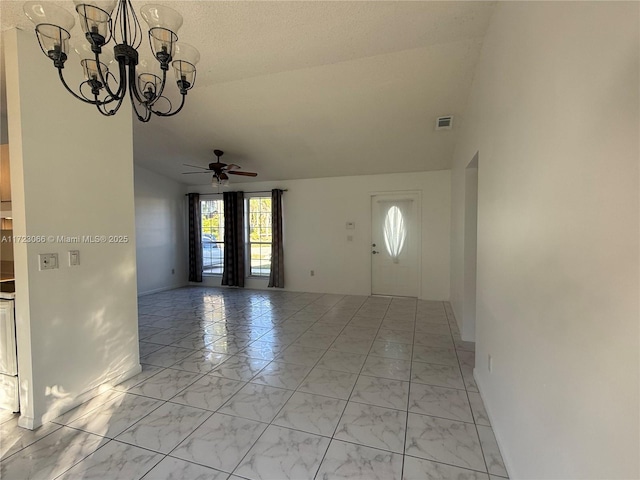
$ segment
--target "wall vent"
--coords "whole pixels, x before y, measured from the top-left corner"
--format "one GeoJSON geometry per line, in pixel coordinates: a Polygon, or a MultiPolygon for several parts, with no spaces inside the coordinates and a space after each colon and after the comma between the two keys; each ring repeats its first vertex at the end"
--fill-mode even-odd
{"type": "Polygon", "coordinates": [[[452,129],[453,120],[453,116],[441,116],[443,117],[438,117],[436,121],[436,130],[448,130],[452,129]]]}

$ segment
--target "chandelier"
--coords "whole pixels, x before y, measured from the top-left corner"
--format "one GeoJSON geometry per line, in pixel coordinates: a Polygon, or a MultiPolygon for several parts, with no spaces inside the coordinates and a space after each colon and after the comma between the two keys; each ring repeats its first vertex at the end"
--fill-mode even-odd
{"type": "Polygon", "coordinates": [[[63,86],[78,100],[95,106],[102,115],[111,116],[116,114],[128,93],[133,110],[140,121],[148,122],[153,114],[163,117],[173,116],[183,108],[188,91],[194,86],[196,75],[196,66],[200,56],[196,48],[188,44],[178,42],[177,32],[182,24],[182,16],[176,11],[163,5],[144,5],[139,12],[150,28],[148,32],[152,55],[140,58],[139,50],[143,37],[141,26],[130,0],[73,0],[85,38],[83,42],[75,44],[74,49],[79,56],[85,79],[75,92],[65,81],[63,70],[69,51],[70,32],[75,24],[75,18],[64,9],[44,0],[25,2],[24,13],[35,25],[36,34],[43,53],[52,60],[63,86]],[[164,94],[170,65],[174,70],[181,101],[176,109],[164,94]],[[110,41],[114,42],[113,55],[105,48],[110,41]]]}

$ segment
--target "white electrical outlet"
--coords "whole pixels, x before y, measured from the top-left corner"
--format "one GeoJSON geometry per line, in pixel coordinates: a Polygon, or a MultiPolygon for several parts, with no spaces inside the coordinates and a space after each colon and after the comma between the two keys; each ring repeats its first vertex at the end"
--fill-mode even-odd
{"type": "Polygon", "coordinates": [[[489,353],[488,358],[488,368],[489,372],[492,372],[493,365],[492,364],[493,362],[492,357],[489,353]]]}
{"type": "Polygon", "coordinates": [[[58,253],[53,253],[51,254],[39,254],[39,270],[58,269],[58,253]]]}

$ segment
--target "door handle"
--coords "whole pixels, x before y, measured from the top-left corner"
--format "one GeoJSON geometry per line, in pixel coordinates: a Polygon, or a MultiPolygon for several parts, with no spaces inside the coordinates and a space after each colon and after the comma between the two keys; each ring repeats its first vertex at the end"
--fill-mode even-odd
{"type": "Polygon", "coordinates": [[[373,249],[372,254],[378,254],[379,252],[374,250],[373,249]]]}

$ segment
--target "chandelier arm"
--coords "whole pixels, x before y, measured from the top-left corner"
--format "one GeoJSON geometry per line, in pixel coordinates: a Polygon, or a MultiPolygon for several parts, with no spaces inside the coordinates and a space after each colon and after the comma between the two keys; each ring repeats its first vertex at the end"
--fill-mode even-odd
{"type": "MultiPolygon", "coordinates": [[[[138,101],[137,97],[138,95],[135,89],[135,85],[131,84],[130,86],[129,93],[132,108],[137,118],[144,123],[148,122],[150,120],[152,112],[146,103],[138,101]],[[141,105],[145,108],[144,116],[140,115],[137,108],[136,103],[141,105]]],[[[133,83],[131,80],[131,78],[129,83],[133,83]]]]}
{"type": "MultiPolygon", "coordinates": [[[[124,63],[118,62],[119,70],[119,75],[120,79],[118,84],[118,88],[117,97],[124,97],[126,94],[126,86],[127,86],[125,78],[126,78],[126,67],[124,63]]],[[[109,72],[112,76],[111,72],[109,72]]],[[[114,78],[115,80],[115,75],[114,78]]]]}
{"type": "Polygon", "coordinates": [[[89,82],[88,80],[84,80],[86,81],[80,83],[78,89],[79,94],[86,100],[89,102],[93,102],[89,96],[84,93],[83,88],[83,87],[88,86],[89,86],[89,82]]]}
{"type": "MultiPolygon", "coordinates": [[[[123,63],[119,62],[119,68],[121,81],[118,89],[119,97],[112,96],[107,100],[102,101],[101,105],[97,105],[98,109],[103,115],[107,116],[111,116],[118,112],[126,96],[126,81],[122,81],[122,77],[126,78],[126,71],[125,67],[123,63]],[[106,104],[114,102],[112,101],[117,101],[116,105],[112,110],[107,110],[106,104]],[[104,111],[99,107],[104,106],[104,111]]],[[[96,101],[97,99],[97,93],[96,95],[96,101]]]]}
{"type": "Polygon", "coordinates": [[[99,92],[94,92],[93,87],[90,80],[86,80],[83,82],[81,82],[78,89],[79,93],[88,103],[94,104],[97,100],[100,105],[106,105],[115,101],[119,99],[107,95],[103,100],[99,100],[98,95],[99,97],[99,92]],[[91,94],[90,95],[86,95],[83,90],[84,86],[91,88],[91,94]],[[96,100],[91,100],[91,95],[96,99],[96,100]]]}
{"type": "Polygon", "coordinates": [[[132,108],[137,117],[141,122],[145,123],[149,121],[151,117],[151,110],[150,110],[143,105],[145,107],[144,116],[140,115],[140,114],[136,105],[136,103],[132,98],[131,105],[132,103],[132,108]]]}
{"type": "Polygon", "coordinates": [[[162,117],[169,117],[175,115],[180,112],[185,104],[186,94],[187,93],[183,94],[182,93],[182,98],[180,106],[175,111],[171,112],[163,113],[164,112],[155,111],[150,108],[150,111],[156,115],[162,117]]]}
{"type": "Polygon", "coordinates": [[[108,84],[107,80],[103,74],[102,70],[100,67],[101,64],[98,53],[95,53],[95,59],[99,78],[110,97],[111,97],[115,100],[119,100],[124,93],[122,90],[122,84],[121,86],[123,76],[122,73],[122,65],[118,61],[120,73],[120,82],[118,85],[118,91],[114,94],[108,84]]]}
{"type": "Polygon", "coordinates": [[[113,20],[110,16],[108,24],[108,36],[105,40],[105,45],[109,43],[113,37],[113,29],[114,27],[113,20]]]}
{"type": "Polygon", "coordinates": [[[159,92],[157,93],[156,98],[152,101],[148,103],[149,107],[153,106],[162,96],[166,83],[166,70],[162,70],[162,82],[160,86],[159,92]]]}
{"type": "Polygon", "coordinates": [[[129,64],[129,76],[128,80],[129,84],[130,95],[133,103],[133,96],[141,104],[145,105],[145,108],[147,108],[147,101],[141,97],[138,91],[136,79],[136,69],[134,64],[129,64]]]}
{"type": "MultiPolygon", "coordinates": [[[[150,107],[156,104],[156,102],[157,102],[162,99],[166,101],[167,102],[169,107],[168,106],[167,112],[169,112],[173,109],[172,104],[168,97],[164,96],[160,96],[162,97],[155,98],[153,103],[148,104],[149,108],[150,107]]],[[[156,114],[156,110],[152,110],[152,113],[156,114]]]]}
{"type": "Polygon", "coordinates": [[[168,107],[167,112],[171,112],[173,108],[173,107],[172,103],[168,97],[164,96],[162,98],[166,100],[169,106],[169,109],[168,107]]]}
{"type": "MultiPolygon", "coordinates": [[[[99,103],[96,103],[96,107],[100,114],[104,115],[105,116],[111,116],[116,112],[110,113],[104,107],[104,106],[99,103]]],[[[96,101],[98,96],[96,95],[95,94],[96,101]]]]}
{"type": "MultiPolygon", "coordinates": [[[[126,95],[123,94],[119,99],[117,99],[117,103],[115,107],[111,110],[107,110],[106,105],[106,104],[111,103],[111,102],[116,100],[116,99],[113,98],[109,101],[104,101],[101,103],[97,105],[98,109],[103,115],[108,116],[112,116],[116,114],[120,108],[126,95]],[[102,111],[100,107],[104,107],[104,112],[102,111]]],[[[97,100],[97,96],[96,94],[96,98],[97,100]]]]}
{"type": "Polygon", "coordinates": [[[65,80],[62,72],[62,68],[58,68],[59,73],[59,77],[61,81],[61,82],[68,92],[72,94],[75,98],[85,103],[91,104],[95,105],[103,102],[90,100],[87,98],[83,98],[83,96],[81,96],[75,93],[68,85],[65,80]]]}

